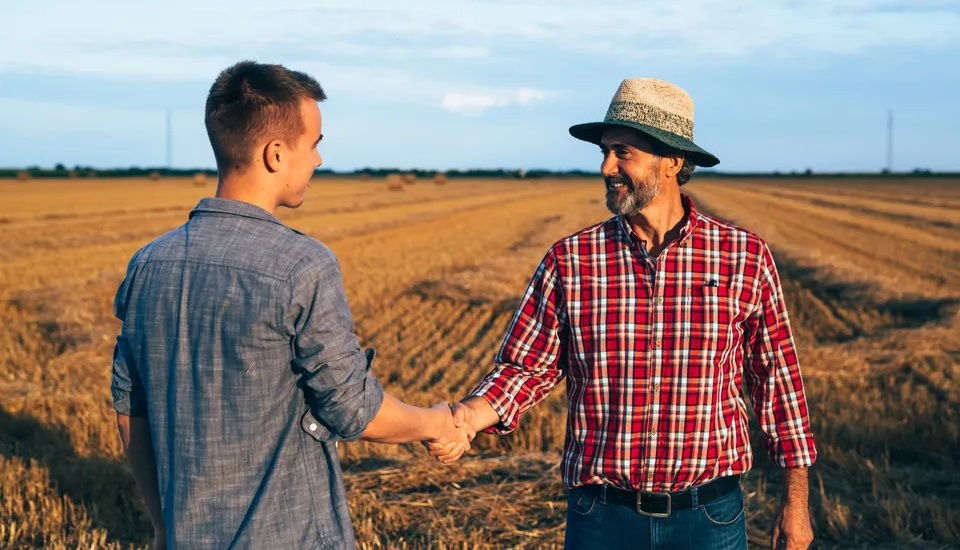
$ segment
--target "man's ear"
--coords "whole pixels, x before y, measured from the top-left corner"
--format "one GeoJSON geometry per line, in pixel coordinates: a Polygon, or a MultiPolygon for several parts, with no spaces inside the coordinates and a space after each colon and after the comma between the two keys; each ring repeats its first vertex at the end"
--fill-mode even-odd
{"type": "Polygon", "coordinates": [[[282,142],[279,140],[273,140],[265,145],[263,151],[263,159],[264,165],[268,171],[272,173],[279,172],[281,169],[285,154],[282,142]]]}
{"type": "Polygon", "coordinates": [[[676,179],[677,175],[683,166],[685,158],[682,154],[675,156],[664,156],[661,165],[662,175],[667,179],[676,179]]]}

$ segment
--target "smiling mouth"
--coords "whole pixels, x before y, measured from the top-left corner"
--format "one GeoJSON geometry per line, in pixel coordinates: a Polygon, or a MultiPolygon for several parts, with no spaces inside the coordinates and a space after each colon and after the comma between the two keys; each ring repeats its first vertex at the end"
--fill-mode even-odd
{"type": "Polygon", "coordinates": [[[627,186],[625,182],[612,182],[607,184],[607,190],[619,190],[623,188],[626,188],[627,186]]]}

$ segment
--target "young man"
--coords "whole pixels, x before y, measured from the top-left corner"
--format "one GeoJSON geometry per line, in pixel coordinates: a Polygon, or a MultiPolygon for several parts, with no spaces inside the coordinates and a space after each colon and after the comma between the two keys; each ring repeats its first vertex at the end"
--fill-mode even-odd
{"type": "Polygon", "coordinates": [[[202,199],[182,226],[146,245],[134,255],[115,299],[115,313],[123,323],[114,354],[112,391],[122,440],[154,524],[157,547],[208,548],[355,548],[337,450],[337,442],[360,439],[392,443],[423,441],[451,444],[461,452],[470,445],[464,430],[455,426],[447,404],[425,409],[409,406],[386,394],[371,371],[374,351],[360,349],[335,255],[321,243],[283,225],[273,214],[278,207],[300,207],[315,169],[323,163],[317,149],[323,135],[319,104],[326,96],[313,77],[275,65],[241,62],[220,73],[207,97],[205,121],[220,175],[216,197],[202,199]]]}
{"type": "MultiPolygon", "coordinates": [[[[744,378],[774,462],[785,468],[786,494],[773,531],[774,544],[805,549],[811,540],[806,469],[817,459],[801,377],[778,275],[769,248],[757,235],[701,214],[679,188],[690,179],[695,165],[714,166],[720,161],[693,142],[693,101],[679,86],[653,79],[623,80],[602,122],[576,125],[569,130],[574,137],[600,146],[608,207],[615,217],[559,241],[549,250],[530,282],[498,354],[495,367],[467,399],[453,408],[455,416],[466,421],[471,432],[507,433],[516,428],[520,416],[545,397],[556,384],[566,377],[569,402],[567,437],[563,451],[562,478],[570,489],[566,534],[567,548],[746,548],[746,537],[740,476],[753,465],[742,386],[744,378]]],[[[459,448],[428,444],[431,454],[446,463],[459,457],[459,448]]]]}

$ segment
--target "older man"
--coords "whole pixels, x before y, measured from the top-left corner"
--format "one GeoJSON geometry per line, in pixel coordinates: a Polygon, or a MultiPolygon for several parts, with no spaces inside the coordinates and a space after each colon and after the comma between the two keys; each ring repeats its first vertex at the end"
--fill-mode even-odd
{"type": "MultiPolygon", "coordinates": [[[[808,510],[807,469],[817,459],[799,368],[778,274],[769,248],[758,235],[700,213],[681,189],[697,166],[715,166],[719,160],[693,142],[693,101],[675,84],[653,79],[627,79],[619,86],[603,121],[572,126],[572,136],[600,146],[607,205],[615,217],[564,238],[550,248],[532,278],[496,358],[496,366],[466,400],[455,406],[455,416],[476,431],[504,434],[516,429],[520,416],[544,398],[555,385],[566,377],[569,409],[561,475],[569,491],[566,548],[745,548],[744,504],[739,477],[752,466],[743,380],[765,433],[770,457],[785,471],[785,497],[772,532],[774,545],[803,549],[813,540],[808,510]]],[[[447,463],[460,453],[456,448],[428,444],[432,455],[447,463]]]]}

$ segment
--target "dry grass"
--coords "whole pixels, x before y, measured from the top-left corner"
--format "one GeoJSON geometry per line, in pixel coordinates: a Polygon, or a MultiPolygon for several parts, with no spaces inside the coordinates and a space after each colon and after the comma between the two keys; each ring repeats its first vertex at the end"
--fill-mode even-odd
{"type": "MultiPolygon", "coordinates": [[[[946,547],[960,545],[960,444],[960,339],[956,316],[960,289],[958,241],[960,186],[954,183],[704,181],[689,186],[702,206],[763,234],[776,250],[797,334],[821,457],[813,475],[811,502],[819,541],[826,547],[946,547]]],[[[147,544],[149,528],[117,439],[109,393],[109,361],[117,325],[109,308],[129,255],[147,241],[182,222],[191,207],[210,191],[186,179],[164,179],[148,186],[132,181],[32,181],[30,186],[0,181],[0,461],[0,547],[115,548],[147,544]]],[[[463,395],[486,372],[522,288],[550,242],[607,216],[597,181],[451,181],[443,186],[408,186],[399,194],[372,180],[317,181],[302,208],[280,214],[286,222],[327,242],[339,255],[362,342],[380,350],[379,374],[389,391],[421,406],[463,395]]],[[[470,457],[447,469],[425,459],[419,446],[341,445],[356,531],[362,548],[558,548],[561,543],[566,497],[556,469],[564,433],[564,397],[559,389],[524,419],[517,433],[501,438],[479,436],[470,457]]],[[[751,544],[762,544],[779,494],[779,477],[760,452],[755,470],[746,478],[751,544]]]]}

